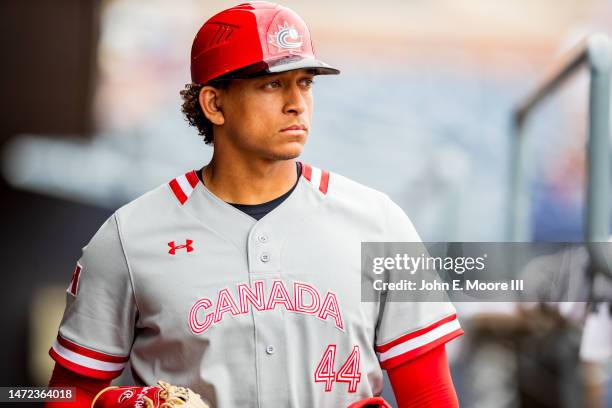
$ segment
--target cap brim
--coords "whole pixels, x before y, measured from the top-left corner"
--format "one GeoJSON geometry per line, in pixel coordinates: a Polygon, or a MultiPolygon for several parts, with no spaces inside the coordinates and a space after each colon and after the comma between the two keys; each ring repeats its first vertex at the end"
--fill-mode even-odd
{"type": "Polygon", "coordinates": [[[340,73],[339,70],[317,59],[299,56],[290,56],[275,60],[256,63],[225,74],[215,79],[216,80],[241,79],[245,79],[280,73],[293,70],[303,69],[312,70],[314,75],[336,75],[340,73]]]}
{"type": "Polygon", "coordinates": [[[314,58],[294,58],[288,57],[273,62],[269,62],[267,71],[270,73],[277,73],[299,69],[313,69],[317,75],[337,75],[341,71],[321,61],[314,58]]]}

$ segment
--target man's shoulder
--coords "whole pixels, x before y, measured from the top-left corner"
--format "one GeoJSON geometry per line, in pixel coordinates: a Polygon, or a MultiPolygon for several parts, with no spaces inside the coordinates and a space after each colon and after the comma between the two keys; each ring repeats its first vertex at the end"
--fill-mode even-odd
{"type": "Polygon", "coordinates": [[[344,220],[366,229],[371,227],[373,231],[380,231],[381,227],[384,234],[378,237],[383,240],[396,241],[418,241],[419,239],[412,223],[404,211],[386,194],[335,172],[329,172],[325,205],[327,212],[338,224],[344,220]]]}
{"type": "MultiPolygon", "coordinates": [[[[368,214],[375,217],[383,216],[391,201],[387,194],[365,185],[341,174],[331,171],[328,174],[328,180],[326,188],[327,205],[334,208],[340,208],[344,211],[351,212],[355,211],[361,214],[368,214]]],[[[320,170],[323,175],[325,170],[320,170]]]]}
{"type": "Polygon", "coordinates": [[[367,212],[373,216],[382,217],[389,222],[403,222],[409,218],[402,208],[385,193],[370,187],[337,173],[330,173],[329,187],[330,203],[336,204],[345,207],[367,212]]]}
{"type": "Polygon", "coordinates": [[[388,196],[384,193],[347,177],[338,173],[332,172],[330,175],[330,195],[333,196],[345,197],[346,196],[353,198],[375,200],[380,201],[389,200],[388,196]]]}
{"type": "Polygon", "coordinates": [[[176,214],[176,211],[180,209],[194,190],[198,182],[197,176],[194,170],[170,179],[170,180],[144,193],[138,197],[119,208],[116,212],[117,216],[122,219],[147,218],[153,221],[158,220],[166,215],[176,214]]]}
{"type": "Polygon", "coordinates": [[[388,196],[384,193],[336,172],[330,171],[326,195],[325,206],[335,214],[341,213],[349,217],[357,216],[361,219],[368,218],[374,219],[380,221],[385,214],[385,210],[390,200],[388,196]]]}

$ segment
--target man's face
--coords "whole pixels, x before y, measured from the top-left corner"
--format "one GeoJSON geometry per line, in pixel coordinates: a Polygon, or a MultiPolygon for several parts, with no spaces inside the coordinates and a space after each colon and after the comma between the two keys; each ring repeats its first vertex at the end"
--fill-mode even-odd
{"type": "Polygon", "coordinates": [[[294,158],[300,155],[307,138],[312,116],[312,94],[313,74],[307,70],[295,70],[257,78],[233,81],[220,95],[220,101],[224,118],[224,135],[228,140],[219,143],[231,143],[234,149],[251,153],[256,157],[274,160],[285,160],[294,158]]]}

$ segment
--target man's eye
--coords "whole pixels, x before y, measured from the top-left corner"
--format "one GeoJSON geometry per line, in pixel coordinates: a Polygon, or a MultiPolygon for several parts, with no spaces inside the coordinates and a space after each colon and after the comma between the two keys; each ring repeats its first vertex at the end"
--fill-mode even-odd
{"type": "Polygon", "coordinates": [[[264,88],[271,89],[279,88],[280,86],[280,82],[278,81],[271,81],[264,84],[264,88]]]}
{"type": "Polygon", "coordinates": [[[315,83],[313,79],[307,78],[309,79],[305,79],[301,80],[302,86],[309,87],[310,87],[315,83]]]}

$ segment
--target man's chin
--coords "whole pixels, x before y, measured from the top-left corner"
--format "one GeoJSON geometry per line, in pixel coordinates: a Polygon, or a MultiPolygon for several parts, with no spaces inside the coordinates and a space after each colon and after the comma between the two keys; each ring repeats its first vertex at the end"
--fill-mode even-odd
{"type": "Polygon", "coordinates": [[[291,160],[296,158],[300,156],[301,152],[297,152],[299,153],[276,153],[272,155],[271,159],[274,160],[278,161],[291,160]]]}
{"type": "Polygon", "coordinates": [[[296,158],[300,156],[304,147],[300,144],[294,148],[288,148],[271,152],[270,158],[273,160],[291,160],[296,158]]]}

